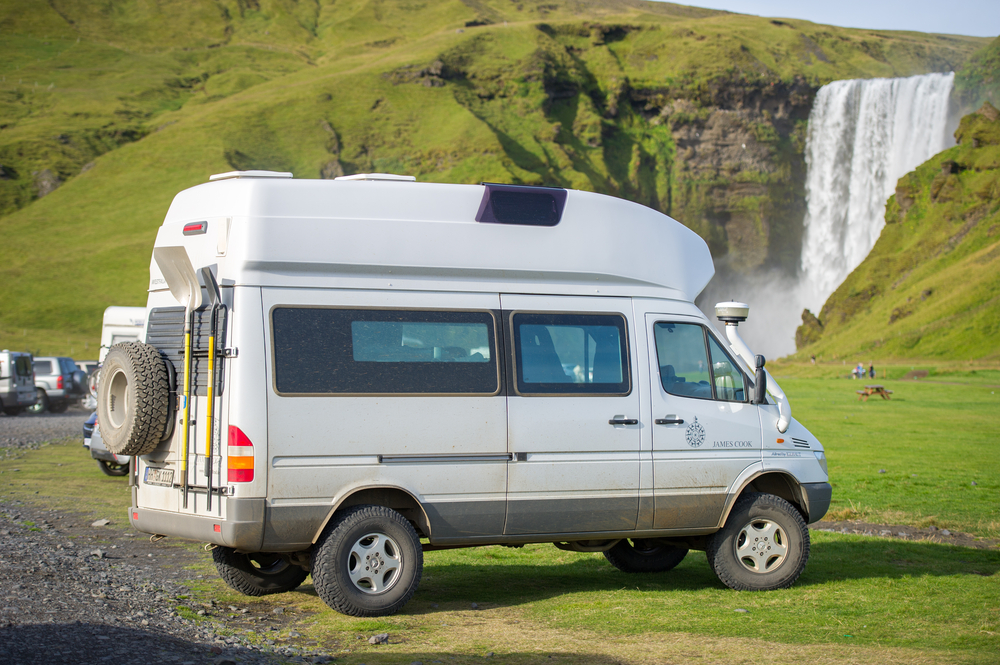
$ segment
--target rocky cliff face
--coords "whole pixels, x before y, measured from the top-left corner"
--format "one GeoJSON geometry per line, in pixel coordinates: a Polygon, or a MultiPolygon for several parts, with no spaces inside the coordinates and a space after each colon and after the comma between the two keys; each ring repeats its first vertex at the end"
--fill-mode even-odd
{"type": "Polygon", "coordinates": [[[803,156],[805,126],[816,88],[797,77],[793,82],[736,80],[725,85],[725,94],[706,99],[676,99],[661,109],[661,116],[669,121],[677,153],[674,166],[670,204],[665,212],[688,222],[711,244],[713,255],[733,271],[748,272],[767,264],[793,270],[797,264],[804,204],[805,163],[803,156]]]}
{"type": "MultiPolygon", "coordinates": [[[[633,199],[679,219],[707,240],[715,258],[731,271],[750,272],[766,264],[793,272],[797,265],[804,205],[804,138],[809,110],[818,85],[798,76],[785,80],[770,72],[729,71],[706,80],[684,79],[663,86],[630,77],[627,69],[600,62],[612,40],[636,39],[646,27],[625,25],[539,25],[538,48],[516,62],[501,54],[495,39],[482,39],[441,55],[440,77],[454,87],[456,99],[495,130],[505,151],[515,181],[590,189],[633,199]]],[[[430,77],[412,73],[433,71],[433,63],[427,68],[393,72],[390,79],[425,84],[430,77]]]]}

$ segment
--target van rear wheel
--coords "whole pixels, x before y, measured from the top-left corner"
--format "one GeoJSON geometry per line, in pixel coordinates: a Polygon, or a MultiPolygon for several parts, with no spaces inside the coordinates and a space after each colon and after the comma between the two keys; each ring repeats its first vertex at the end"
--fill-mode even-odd
{"type": "Polygon", "coordinates": [[[614,566],[625,573],[636,573],[665,572],[677,566],[687,555],[689,549],[676,547],[657,539],[623,539],[610,549],[604,552],[604,557],[614,566]]]}
{"type": "Polygon", "coordinates": [[[805,522],[798,510],[784,499],[770,494],[754,493],[742,497],[733,508],[723,528],[710,537],[707,544],[706,554],[710,564],[721,581],[731,589],[743,591],[764,591],[790,587],[797,580],[805,566],[810,552],[810,538],[805,522]]]}
{"type": "Polygon", "coordinates": [[[415,593],[422,574],[423,554],[418,535],[411,524],[398,512],[383,506],[365,505],[350,508],[335,516],[325,529],[313,553],[312,572],[314,584],[319,597],[332,608],[346,615],[368,617],[389,615],[398,612],[415,593]]]}
{"type": "Polygon", "coordinates": [[[249,596],[260,596],[291,591],[301,585],[308,575],[307,571],[286,561],[276,554],[268,553],[238,553],[232,548],[219,546],[212,550],[213,559],[220,577],[233,589],[249,596]]]}

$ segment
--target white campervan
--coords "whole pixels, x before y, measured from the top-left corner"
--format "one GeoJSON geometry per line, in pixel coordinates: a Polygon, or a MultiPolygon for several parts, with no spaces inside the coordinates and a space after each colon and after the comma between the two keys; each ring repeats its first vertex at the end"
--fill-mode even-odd
{"type": "Polygon", "coordinates": [[[177,194],[158,233],[151,263],[145,342],[116,345],[102,367],[98,420],[112,451],[135,456],[130,521],[140,531],[208,541],[221,577],[243,593],[256,595],[293,589],[311,573],[319,597],[340,612],[367,617],[397,612],[416,591],[425,550],[483,545],[549,542],[573,551],[601,552],[621,571],[668,571],[691,549],[703,549],[720,579],[735,590],[787,588],[799,577],[809,554],[808,524],[826,513],[831,494],[823,448],[790,414],[784,395],[736,333],[747,306],[728,302],[717,310],[729,333],[722,338],[692,302],[714,273],[706,242],[676,221],[641,205],[593,193],[535,186],[419,184],[411,177],[375,174],[306,181],[271,172],[233,172],[177,194]]]}

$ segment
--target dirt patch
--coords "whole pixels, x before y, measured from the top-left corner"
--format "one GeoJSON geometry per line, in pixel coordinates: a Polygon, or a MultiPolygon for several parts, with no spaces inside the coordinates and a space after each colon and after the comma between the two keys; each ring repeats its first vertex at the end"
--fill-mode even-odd
{"type": "Polygon", "coordinates": [[[856,521],[821,521],[808,525],[814,530],[837,533],[940,543],[980,549],[1000,549],[1000,540],[981,537],[931,526],[923,529],[911,526],[878,524],[856,521]]]}

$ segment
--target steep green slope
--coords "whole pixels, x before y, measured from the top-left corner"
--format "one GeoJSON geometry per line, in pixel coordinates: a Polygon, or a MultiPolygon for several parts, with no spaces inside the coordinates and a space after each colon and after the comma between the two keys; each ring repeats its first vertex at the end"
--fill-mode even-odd
{"type": "Polygon", "coordinates": [[[984,102],[989,101],[994,107],[1000,107],[1000,37],[997,37],[987,46],[974,53],[956,75],[955,84],[955,95],[960,103],[968,110],[976,109],[984,102]]]}
{"type": "Polygon", "coordinates": [[[1000,361],[1000,112],[987,102],[980,110],[963,118],[956,134],[960,144],[932,158],[899,181],[896,192],[887,205],[886,226],[870,254],[826,302],[818,318],[803,314],[804,325],[798,329],[799,356],[814,355],[827,358],[935,358],[1000,361]]]}
{"type": "Polygon", "coordinates": [[[83,0],[19,1],[0,5],[0,282],[0,346],[83,355],[94,344],[104,306],[142,304],[152,239],[173,194],[219,171],[254,168],[291,170],[299,177],[331,177],[350,172],[393,171],[441,182],[503,181],[567,186],[626,196],[673,215],[707,238],[716,256],[735,269],[796,265],[801,229],[804,125],[817,86],[835,78],[902,75],[954,69],[985,41],[962,37],[850,30],[630,0],[521,2],[475,0],[414,3],[403,0],[269,0],[89,3],[83,0]]]}

